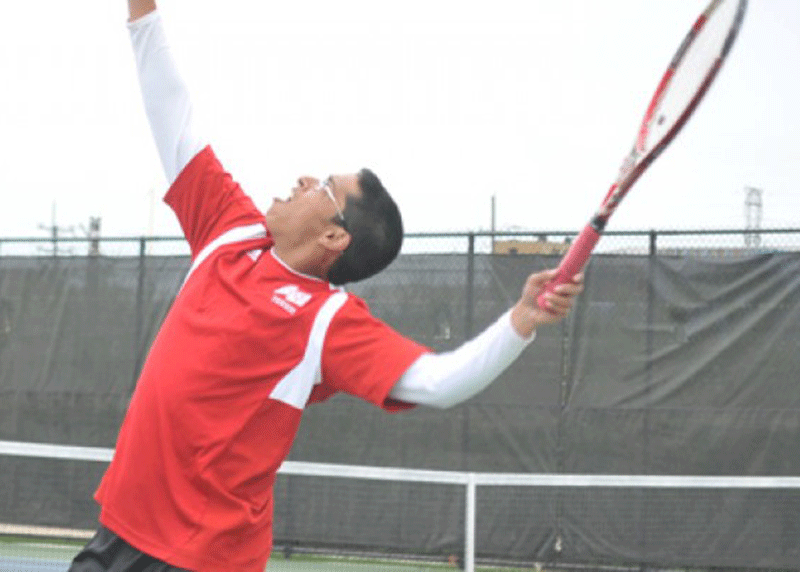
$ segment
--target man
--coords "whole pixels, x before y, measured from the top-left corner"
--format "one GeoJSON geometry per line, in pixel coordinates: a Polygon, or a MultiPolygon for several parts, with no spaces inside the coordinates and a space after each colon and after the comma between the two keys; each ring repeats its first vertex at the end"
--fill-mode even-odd
{"type": "Polygon", "coordinates": [[[547,295],[549,311],[540,310],[535,299],[554,272],[536,273],[529,278],[518,302],[483,333],[452,352],[436,355],[372,317],[363,301],[333,286],[366,278],[386,267],[398,254],[402,238],[400,212],[376,176],[368,170],[320,179],[301,176],[288,199],[275,199],[265,216],[226,172],[202,136],[194,131],[188,93],[175,69],[154,0],[129,0],[130,30],[146,111],[170,186],[165,199],[177,215],[191,249],[193,265],[149,352],[119,434],[115,455],[95,495],[101,507],[100,529],[72,564],[70,571],[126,570],[218,572],[261,572],[268,560],[272,538],[272,487],[278,468],[287,455],[306,404],[321,401],[338,392],[347,392],[392,412],[420,404],[444,408],[468,399],[493,381],[526,347],[538,326],[561,321],[582,289],[581,277],[547,295]]]}

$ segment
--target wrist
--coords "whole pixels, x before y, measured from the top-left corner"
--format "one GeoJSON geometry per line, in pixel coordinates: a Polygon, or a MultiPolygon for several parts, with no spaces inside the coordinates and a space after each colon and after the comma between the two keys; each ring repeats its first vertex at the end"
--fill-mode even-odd
{"type": "Polygon", "coordinates": [[[132,23],[154,12],[157,8],[155,0],[129,0],[129,22],[132,23]]]}
{"type": "Polygon", "coordinates": [[[510,317],[512,326],[516,333],[523,338],[526,339],[530,338],[535,332],[538,325],[530,310],[518,302],[512,309],[510,317]]]}

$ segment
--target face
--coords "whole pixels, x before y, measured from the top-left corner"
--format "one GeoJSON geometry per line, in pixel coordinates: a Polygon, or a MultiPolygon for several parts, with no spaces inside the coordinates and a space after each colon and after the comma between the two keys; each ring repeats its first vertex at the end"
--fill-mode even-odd
{"type": "Polygon", "coordinates": [[[299,178],[296,185],[286,199],[275,198],[266,214],[267,224],[276,241],[286,242],[286,246],[295,246],[309,240],[313,240],[335,227],[346,228],[346,219],[342,222],[347,196],[360,196],[357,174],[348,175],[333,175],[323,180],[312,177],[304,176],[299,178]]]}

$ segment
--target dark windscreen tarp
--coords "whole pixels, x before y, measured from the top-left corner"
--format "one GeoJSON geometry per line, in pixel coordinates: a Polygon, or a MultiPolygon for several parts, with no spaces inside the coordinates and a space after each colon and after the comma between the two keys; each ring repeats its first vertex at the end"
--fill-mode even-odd
{"type": "MultiPolygon", "coordinates": [[[[421,408],[393,416],[344,395],[307,409],[291,460],[465,471],[606,474],[711,475],[800,475],[800,256],[791,252],[744,257],[597,255],[588,269],[586,291],[567,323],[539,330],[536,341],[498,381],[469,402],[446,411],[421,408]]],[[[0,257],[0,440],[112,447],[145,352],[181,283],[189,261],[182,257],[0,257]]],[[[800,491],[613,489],[486,487],[478,490],[478,556],[534,561],[556,557],[563,562],[657,562],[674,565],[791,567],[800,562],[800,491]]],[[[464,491],[441,485],[381,484],[282,476],[276,488],[275,541],[434,554],[450,554],[462,544],[464,491]],[[359,511],[386,510],[391,517],[368,522],[359,511]],[[385,510],[364,499],[367,487],[386,504],[385,510]]],[[[367,301],[375,315],[438,352],[452,349],[493,321],[516,300],[528,272],[556,264],[552,257],[437,254],[401,256],[386,272],[351,289],[367,301]]],[[[94,528],[97,511],[90,498],[104,467],[95,464],[0,457],[0,522],[94,528]]]]}

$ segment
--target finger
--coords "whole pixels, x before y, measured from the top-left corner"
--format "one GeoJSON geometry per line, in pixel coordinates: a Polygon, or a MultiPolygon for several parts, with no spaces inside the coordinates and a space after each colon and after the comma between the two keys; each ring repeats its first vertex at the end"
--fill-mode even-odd
{"type": "Polygon", "coordinates": [[[576,294],[571,291],[569,293],[559,292],[555,292],[551,293],[552,299],[551,297],[552,303],[558,306],[567,308],[567,309],[571,308],[574,304],[576,299],[576,294]]]}
{"type": "Polygon", "coordinates": [[[566,298],[554,293],[549,293],[545,295],[545,301],[547,305],[547,309],[552,313],[558,313],[559,315],[566,314],[572,306],[571,298],[566,298]]]}
{"type": "Polygon", "coordinates": [[[540,288],[542,287],[555,278],[557,274],[557,270],[552,269],[532,274],[529,277],[529,283],[534,286],[540,288]]]}
{"type": "Polygon", "coordinates": [[[526,281],[525,289],[530,291],[532,293],[538,293],[550,282],[557,276],[557,270],[552,270],[552,269],[529,275],[528,279],[526,281]]]}
{"type": "Polygon", "coordinates": [[[560,295],[567,297],[573,297],[579,295],[583,290],[583,284],[568,284],[570,283],[557,286],[554,290],[554,292],[560,295]]]}

